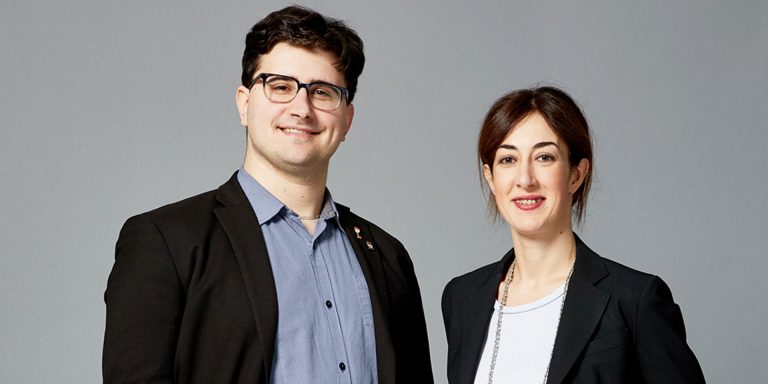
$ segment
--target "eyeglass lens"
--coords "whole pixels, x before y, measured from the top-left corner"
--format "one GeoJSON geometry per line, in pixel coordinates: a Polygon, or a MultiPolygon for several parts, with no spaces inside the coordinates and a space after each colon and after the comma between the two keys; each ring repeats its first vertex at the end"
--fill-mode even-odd
{"type": "MultiPolygon", "coordinates": [[[[300,88],[297,80],[289,77],[275,76],[271,76],[266,79],[264,86],[265,96],[270,100],[276,102],[290,102],[295,98],[300,88]]],[[[341,99],[341,94],[340,90],[333,86],[316,82],[308,87],[308,94],[310,102],[314,107],[325,110],[331,110],[335,109],[339,106],[341,99]]]]}

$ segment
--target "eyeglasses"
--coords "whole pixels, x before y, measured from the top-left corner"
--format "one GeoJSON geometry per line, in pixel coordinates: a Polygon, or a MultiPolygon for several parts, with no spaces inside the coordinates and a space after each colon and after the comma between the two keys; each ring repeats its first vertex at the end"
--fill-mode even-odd
{"type": "Polygon", "coordinates": [[[291,102],[302,88],[306,88],[310,103],[315,108],[326,111],[332,111],[338,108],[343,98],[349,99],[349,92],[347,88],[341,87],[320,81],[308,83],[302,83],[298,80],[292,77],[282,75],[267,73],[261,73],[255,77],[254,82],[251,87],[261,80],[265,97],[272,102],[279,103],[286,103],[291,102]]]}

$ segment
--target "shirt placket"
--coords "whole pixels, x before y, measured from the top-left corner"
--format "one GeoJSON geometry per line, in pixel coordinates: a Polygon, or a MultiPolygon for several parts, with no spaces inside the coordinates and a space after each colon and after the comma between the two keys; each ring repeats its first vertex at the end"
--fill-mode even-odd
{"type": "Polygon", "coordinates": [[[315,279],[318,285],[320,301],[318,304],[322,306],[322,310],[325,316],[328,332],[335,356],[335,364],[339,379],[339,383],[351,383],[348,354],[346,349],[337,300],[326,258],[328,251],[324,245],[325,243],[319,239],[328,235],[322,233],[328,229],[325,221],[319,223],[314,237],[310,243],[308,250],[315,279]]]}

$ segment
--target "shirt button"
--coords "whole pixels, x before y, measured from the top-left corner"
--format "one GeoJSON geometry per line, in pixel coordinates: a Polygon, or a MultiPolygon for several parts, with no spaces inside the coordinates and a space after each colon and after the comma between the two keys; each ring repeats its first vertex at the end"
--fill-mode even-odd
{"type": "Polygon", "coordinates": [[[331,301],[329,300],[328,299],[325,303],[326,307],[330,309],[333,306],[331,301]]]}
{"type": "Polygon", "coordinates": [[[341,362],[340,364],[339,362],[339,367],[341,371],[345,371],[346,367],[345,363],[341,362]]]}

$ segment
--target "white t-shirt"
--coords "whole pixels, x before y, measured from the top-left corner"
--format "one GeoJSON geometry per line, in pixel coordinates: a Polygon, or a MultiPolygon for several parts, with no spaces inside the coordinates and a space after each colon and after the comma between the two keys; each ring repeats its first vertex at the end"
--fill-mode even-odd
{"type": "MultiPolygon", "coordinates": [[[[550,360],[559,321],[565,285],[563,285],[542,299],[524,305],[504,307],[502,313],[503,319],[497,358],[493,379],[493,383],[529,383],[536,384],[543,383],[550,360]]],[[[487,338],[475,379],[476,384],[487,384],[493,350],[500,303],[495,301],[494,312],[489,325],[487,338]]]]}

